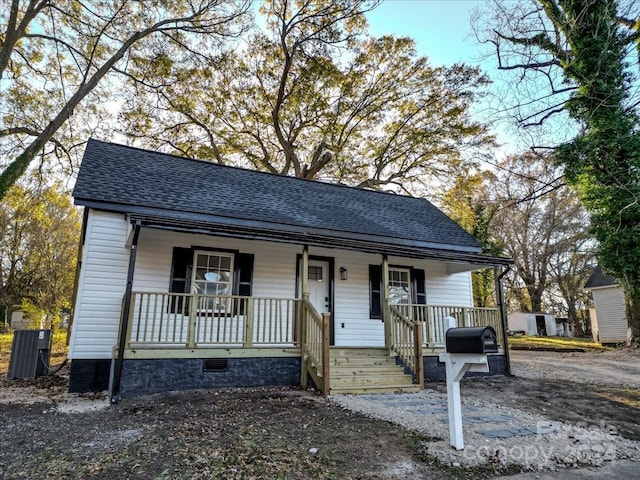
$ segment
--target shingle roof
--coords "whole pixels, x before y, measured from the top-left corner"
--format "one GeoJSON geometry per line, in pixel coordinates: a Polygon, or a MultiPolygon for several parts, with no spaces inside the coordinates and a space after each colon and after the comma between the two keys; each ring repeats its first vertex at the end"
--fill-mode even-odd
{"type": "Polygon", "coordinates": [[[600,266],[596,266],[593,271],[591,275],[583,287],[586,289],[608,286],[618,285],[617,281],[612,277],[605,274],[600,266]]]}
{"type": "Polygon", "coordinates": [[[310,235],[317,231],[328,238],[374,239],[378,242],[423,248],[450,250],[477,254],[481,252],[481,244],[427,200],[400,195],[372,191],[225,166],[91,139],[88,143],[73,194],[76,204],[185,222],[201,224],[221,222],[228,225],[255,225],[275,231],[295,231],[310,235]]]}

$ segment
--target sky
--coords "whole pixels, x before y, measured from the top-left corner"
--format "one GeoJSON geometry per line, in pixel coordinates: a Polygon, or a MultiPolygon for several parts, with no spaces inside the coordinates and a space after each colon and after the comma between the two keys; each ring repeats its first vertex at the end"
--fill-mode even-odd
{"type": "MultiPolygon", "coordinates": [[[[471,22],[473,12],[488,8],[488,2],[484,0],[386,0],[367,15],[371,35],[378,36],[389,34],[412,37],[415,41],[418,54],[426,56],[432,65],[450,65],[461,62],[481,68],[491,78],[498,79],[495,57],[485,55],[488,51],[486,46],[477,43],[472,31],[471,22]]],[[[504,123],[495,125],[494,130],[501,146],[496,152],[497,158],[523,150],[522,144],[509,130],[510,125],[504,123]]]]}
{"type": "Polygon", "coordinates": [[[483,8],[487,3],[483,0],[387,0],[367,15],[371,33],[375,36],[390,34],[398,36],[408,36],[414,39],[419,53],[428,57],[434,65],[450,65],[457,62],[463,62],[477,65],[480,48],[472,37],[471,14],[474,9],[483,8]]]}

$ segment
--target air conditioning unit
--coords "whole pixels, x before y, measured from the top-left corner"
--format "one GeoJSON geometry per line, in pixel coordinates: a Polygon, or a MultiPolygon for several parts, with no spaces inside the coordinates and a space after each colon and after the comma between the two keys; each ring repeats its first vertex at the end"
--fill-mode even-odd
{"type": "Polygon", "coordinates": [[[28,378],[34,378],[48,374],[52,336],[52,330],[15,330],[13,340],[7,376],[8,380],[28,378]]]}

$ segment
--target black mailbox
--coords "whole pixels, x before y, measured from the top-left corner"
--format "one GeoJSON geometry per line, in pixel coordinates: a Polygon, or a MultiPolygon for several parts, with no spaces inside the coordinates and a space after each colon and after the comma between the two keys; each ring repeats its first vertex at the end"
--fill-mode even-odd
{"type": "Polygon", "coordinates": [[[498,353],[496,333],[492,327],[471,327],[451,328],[446,331],[446,351],[449,353],[473,353],[477,354],[498,353]]]}

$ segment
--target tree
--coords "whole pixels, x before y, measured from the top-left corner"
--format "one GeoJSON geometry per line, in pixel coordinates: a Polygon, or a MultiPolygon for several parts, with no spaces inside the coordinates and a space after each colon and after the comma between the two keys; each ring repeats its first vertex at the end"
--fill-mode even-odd
{"type": "Polygon", "coordinates": [[[51,321],[58,317],[62,308],[70,306],[73,287],[80,226],[80,217],[78,211],[71,203],[70,196],[57,185],[42,188],[32,185],[27,188],[16,184],[0,204],[0,303],[7,311],[21,304],[29,306],[46,314],[51,321]]]}
{"type": "MultiPolygon", "coordinates": [[[[118,100],[107,88],[97,92],[98,84],[117,71],[125,72],[133,59],[139,63],[153,59],[158,45],[169,44],[186,54],[197,55],[215,47],[220,38],[234,33],[235,24],[249,3],[233,3],[222,0],[189,0],[178,2],[163,0],[144,1],[120,0],[116,2],[88,1],[55,2],[51,0],[3,0],[0,10],[0,162],[0,199],[4,197],[10,188],[24,173],[38,154],[43,158],[71,159],[71,151],[80,136],[74,129],[83,130],[99,127],[95,119],[103,99],[118,100]],[[68,122],[77,109],[85,119],[72,127],[68,122]]],[[[121,88],[121,82],[116,77],[110,88],[114,90],[121,88]]]]}
{"type": "Polygon", "coordinates": [[[494,218],[494,234],[504,242],[505,253],[514,260],[514,276],[510,278],[510,290],[517,299],[522,311],[540,312],[545,310],[544,297],[553,283],[552,266],[554,261],[559,270],[564,268],[561,261],[580,239],[584,238],[589,227],[589,220],[571,189],[563,184],[561,172],[554,166],[550,157],[541,157],[529,152],[521,155],[510,157],[500,164],[501,170],[496,175],[497,181],[493,186],[494,201],[500,204],[494,218]]]}
{"type": "MultiPolygon", "coordinates": [[[[493,230],[494,218],[497,207],[487,194],[487,186],[497,181],[494,175],[487,171],[478,172],[457,177],[454,186],[446,191],[443,197],[443,207],[449,216],[475,237],[482,244],[482,253],[494,256],[504,255],[504,244],[496,238],[493,230]]],[[[474,301],[474,305],[480,307],[491,307],[496,306],[495,277],[493,269],[484,269],[472,272],[472,285],[474,301]]]]}
{"type": "MultiPolygon", "coordinates": [[[[595,266],[595,247],[593,237],[585,230],[576,235],[573,242],[568,244],[564,252],[559,252],[550,259],[550,275],[553,286],[550,293],[557,294],[562,301],[562,316],[566,315],[572,325],[576,333],[586,334],[590,324],[586,315],[586,307],[589,295],[583,288],[595,266]]],[[[553,305],[553,300],[547,300],[546,304],[553,305]]]]}
{"type": "Polygon", "coordinates": [[[543,78],[547,85],[542,95],[520,101],[534,110],[526,118],[533,119],[531,125],[543,125],[559,113],[566,114],[576,127],[577,134],[573,140],[562,143],[555,151],[555,159],[565,167],[566,177],[591,215],[593,232],[599,244],[598,259],[604,269],[616,277],[625,290],[628,322],[635,342],[640,341],[640,266],[637,261],[640,251],[640,177],[640,123],[638,115],[640,104],[635,77],[630,65],[637,64],[640,51],[640,10],[637,3],[624,4],[613,0],[586,2],[579,0],[540,0],[518,5],[519,12],[510,12],[499,25],[494,25],[489,41],[495,46],[501,68],[521,72],[522,79],[543,78]]]}
{"type": "Polygon", "coordinates": [[[410,191],[412,185],[425,184],[435,176],[444,177],[472,159],[474,149],[487,145],[491,140],[486,127],[470,119],[469,109],[486,80],[477,69],[462,65],[433,68],[424,57],[417,57],[412,39],[390,37],[374,38],[367,36],[363,12],[375,6],[375,2],[355,1],[319,2],[312,0],[270,0],[261,9],[267,26],[266,31],[255,27],[246,47],[220,56],[215,63],[183,64],[164,54],[161,68],[139,72],[124,112],[125,132],[137,141],[156,149],[168,149],[183,155],[310,179],[318,178],[366,188],[393,187],[410,191]],[[183,78],[190,78],[190,85],[179,82],[183,78]]]}

